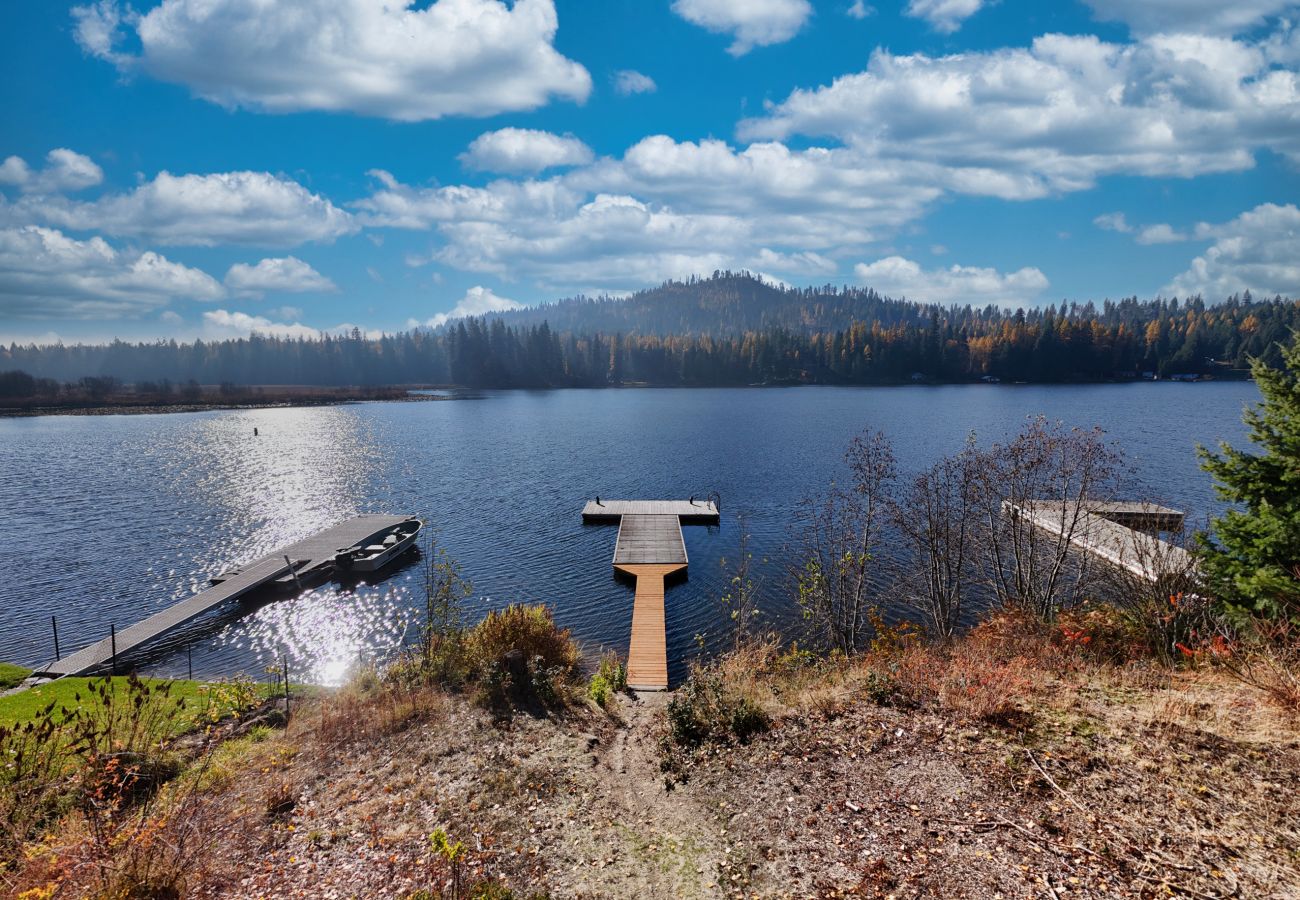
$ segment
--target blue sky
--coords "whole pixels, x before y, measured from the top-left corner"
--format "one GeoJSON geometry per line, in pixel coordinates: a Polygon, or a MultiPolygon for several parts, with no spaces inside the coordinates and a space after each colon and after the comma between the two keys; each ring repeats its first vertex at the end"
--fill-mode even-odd
{"type": "Polygon", "coordinates": [[[747,269],[790,284],[861,284],[913,299],[1013,306],[1136,296],[1300,293],[1300,3],[1292,0],[1170,0],[815,2],[808,0],[435,0],[295,0],[139,0],[135,2],[16,4],[0,52],[0,342],[221,337],[252,331],[301,334],[356,325],[371,332],[437,324],[450,316],[586,293],[621,293],[718,268],[747,269]]]}

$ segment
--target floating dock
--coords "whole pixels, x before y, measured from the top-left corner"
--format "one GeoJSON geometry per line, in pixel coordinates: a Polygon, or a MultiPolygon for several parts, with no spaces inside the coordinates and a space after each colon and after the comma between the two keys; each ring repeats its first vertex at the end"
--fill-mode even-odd
{"type": "Polygon", "coordinates": [[[314,583],[334,573],[334,554],[341,549],[368,542],[384,531],[410,518],[406,516],[366,515],[353,518],[287,546],[213,579],[214,585],[141,621],[117,631],[115,637],[106,638],[52,663],[37,674],[47,678],[94,674],[131,652],[206,613],[268,584],[291,585],[297,583],[314,583]]]}
{"type": "Polygon", "coordinates": [[[1194,566],[1191,555],[1185,550],[1158,538],[1153,532],[1176,532],[1182,529],[1184,516],[1182,512],[1154,504],[1139,502],[1086,502],[1041,501],[1004,502],[1003,509],[1009,515],[1022,517],[1045,532],[1060,537],[1068,535],[1072,545],[1138,577],[1154,583],[1172,574],[1189,573],[1194,566]]]}
{"type": "Polygon", "coordinates": [[[613,562],[615,571],[633,577],[636,583],[627,672],[629,687],[639,690],[666,690],[668,686],[665,600],[666,578],[686,572],[688,560],[681,528],[683,524],[717,525],[721,519],[716,504],[706,500],[660,501],[595,500],[587,503],[583,511],[583,521],[590,523],[619,523],[619,530],[613,562]]]}

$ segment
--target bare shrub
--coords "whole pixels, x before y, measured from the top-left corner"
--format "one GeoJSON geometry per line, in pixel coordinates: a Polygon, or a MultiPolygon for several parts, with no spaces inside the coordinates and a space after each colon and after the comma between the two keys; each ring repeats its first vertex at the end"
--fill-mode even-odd
{"type": "Polygon", "coordinates": [[[1160,540],[1156,536],[1134,531],[1122,564],[1108,567],[1105,592],[1111,604],[1119,611],[1135,638],[1164,665],[1172,666],[1186,659],[1178,647],[1195,644],[1199,635],[1209,634],[1215,629],[1218,614],[1213,600],[1205,594],[1199,578],[1196,560],[1190,551],[1186,532],[1169,535],[1167,540],[1160,540]]]}
{"type": "Polygon", "coordinates": [[[1235,629],[1222,622],[1219,632],[1198,650],[1184,646],[1180,648],[1187,656],[1209,655],[1236,679],[1264,692],[1278,707],[1300,715],[1300,630],[1294,622],[1257,615],[1235,629]]]}
{"type": "Polygon", "coordinates": [[[751,535],[746,514],[736,514],[738,533],[738,551],[734,560],[722,559],[721,564],[724,572],[729,575],[727,592],[720,598],[720,603],[734,624],[733,635],[733,649],[739,649],[755,639],[754,631],[759,615],[758,598],[760,587],[751,574],[753,555],[750,549],[751,535]]]}
{"type": "Polygon", "coordinates": [[[969,594],[977,577],[980,531],[982,454],[976,449],[972,435],[962,451],[939,461],[913,478],[892,508],[894,525],[902,540],[908,559],[899,584],[909,605],[924,616],[931,635],[942,640],[950,638],[958,626],[969,594]]]}
{"type": "Polygon", "coordinates": [[[1006,444],[996,445],[980,455],[982,514],[988,543],[983,577],[1000,604],[1023,608],[1047,622],[1062,608],[1076,603],[1094,587],[1100,563],[1073,547],[1073,541],[1086,532],[1089,502],[1112,500],[1120,483],[1122,459],[1100,430],[1070,429],[1041,417],[1031,420],[1016,438],[1006,444]],[[1032,507],[1054,525],[1050,530],[1034,523],[1025,512],[1032,507]]]}
{"type": "Polygon", "coordinates": [[[858,651],[869,632],[867,612],[876,602],[885,580],[883,564],[877,552],[887,518],[891,486],[896,473],[895,456],[883,433],[865,432],[853,441],[846,454],[852,479],[847,489],[834,484],[822,498],[805,501],[800,517],[803,527],[797,565],[792,573],[799,604],[815,638],[828,647],[848,655],[858,651]]]}

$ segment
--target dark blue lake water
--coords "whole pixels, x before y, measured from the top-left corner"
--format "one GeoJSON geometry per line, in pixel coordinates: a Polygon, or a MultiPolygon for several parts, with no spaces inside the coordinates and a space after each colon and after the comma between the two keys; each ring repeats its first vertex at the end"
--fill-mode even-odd
{"type": "MultiPolygon", "coordinates": [[[[0,659],[35,665],[53,658],[50,617],[57,614],[65,654],[201,588],[208,577],[358,512],[416,513],[425,518],[474,584],[476,609],[519,601],[545,601],[588,647],[626,648],[633,592],[610,572],[617,528],[582,525],[579,514],[587,497],[682,498],[717,490],[724,500],[721,528],[686,528],[690,577],[667,596],[668,642],[675,680],[697,648],[697,633],[712,647],[725,637],[726,624],[716,602],[726,583],[719,559],[736,553],[736,512],[747,513],[768,596],[764,608],[778,622],[792,613],[782,579],[791,518],[801,499],[842,475],[842,449],[866,425],[890,435],[903,470],[915,470],[958,448],[971,430],[988,442],[1018,430],[1026,416],[1042,414],[1076,426],[1102,426],[1126,453],[1142,491],[1199,517],[1220,508],[1194,454],[1195,443],[1244,442],[1240,411],[1259,397],[1253,383],[991,386],[503,392],[468,400],[184,414],[0,419],[0,659]]],[[[345,590],[332,586],[205,621],[145,657],[145,669],[184,675],[190,646],[195,676],[255,674],[287,653],[297,678],[336,682],[360,656],[385,652],[412,636],[422,604],[413,567],[378,584],[345,590]]]]}

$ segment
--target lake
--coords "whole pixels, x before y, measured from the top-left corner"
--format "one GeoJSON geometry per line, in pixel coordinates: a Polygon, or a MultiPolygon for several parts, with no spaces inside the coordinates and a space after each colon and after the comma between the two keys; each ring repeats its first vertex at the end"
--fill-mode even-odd
{"type": "MultiPolygon", "coordinates": [[[[587,647],[627,649],[633,590],[610,571],[617,528],[582,525],[580,510],[587,498],[681,498],[721,493],[722,527],[684,529],[691,575],[667,595],[668,645],[674,680],[699,646],[716,647],[727,631],[716,599],[726,590],[721,558],[736,554],[736,513],[747,514],[771,620],[788,621],[793,613],[783,579],[791,519],[801,500],[843,474],[842,452],[852,436],[868,425],[888,433],[903,470],[916,470],[959,448],[972,430],[985,442],[1007,436],[1040,412],[1070,425],[1103,427],[1125,452],[1141,489],[1199,520],[1221,507],[1195,458],[1196,443],[1243,442],[1242,407],[1259,399],[1252,382],[1066,386],[966,386],[877,388],[651,389],[491,393],[465,400],[128,416],[65,416],[0,420],[0,660],[36,665],[53,658],[50,617],[56,614],[64,654],[200,589],[210,576],[359,512],[415,513],[423,517],[474,585],[473,612],[518,601],[543,601],[587,647]]],[[[380,656],[413,637],[422,604],[415,565],[380,582],[344,590],[335,585],[198,622],[146,655],[141,668],[163,674],[214,677],[244,672],[260,677],[265,667],[287,656],[295,679],[334,683],[360,658],[380,656]]]]}

